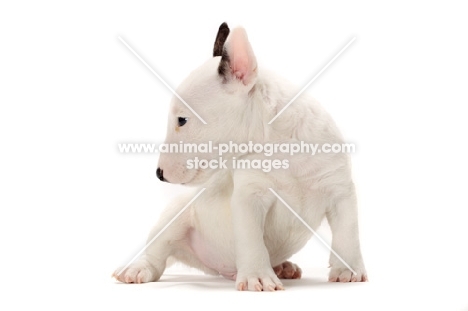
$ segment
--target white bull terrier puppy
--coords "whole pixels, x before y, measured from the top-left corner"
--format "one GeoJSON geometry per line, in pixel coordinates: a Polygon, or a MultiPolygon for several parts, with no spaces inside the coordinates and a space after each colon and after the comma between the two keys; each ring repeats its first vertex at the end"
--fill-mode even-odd
{"type": "Polygon", "coordinates": [[[312,236],[312,232],[277,198],[276,193],[315,231],[324,218],[328,220],[332,233],[332,248],[341,259],[331,253],[329,282],[355,282],[368,281],[360,249],[356,197],[348,154],[342,153],[290,154],[282,153],[271,156],[251,151],[229,150],[222,155],[230,163],[236,160],[252,161],[277,159],[275,170],[239,168],[232,165],[205,169],[194,167],[193,159],[213,161],[219,158],[217,148],[226,143],[276,144],[305,142],[320,145],[345,142],[334,122],[316,100],[300,95],[274,122],[268,124],[297,93],[298,89],[271,73],[257,68],[256,58],[243,27],[230,30],[224,22],[220,27],[216,39],[212,58],[190,74],[176,90],[193,111],[175,96],[171,102],[166,140],[167,144],[191,143],[202,144],[211,143],[215,152],[161,153],[157,175],[162,181],[196,187],[193,192],[172,202],[150,233],[148,241],[152,240],[202,189],[206,188],[174,222],[151,243],[140,258],[124,269],[117,269],[113,276],[121,282],[134,283],[158,281],[169,263],[178,261],[208,273],[234,279],[237,290],[271,291],[284,289],[280,278],[301,278],[301,269],[287,260],[302,248],[312,236]],[[202,122],[197,114],[207,123],[202,122]]]}

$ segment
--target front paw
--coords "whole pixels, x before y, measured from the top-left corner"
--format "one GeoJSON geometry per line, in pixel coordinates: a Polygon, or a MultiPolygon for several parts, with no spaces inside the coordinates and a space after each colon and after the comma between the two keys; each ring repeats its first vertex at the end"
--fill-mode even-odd
{"type": "Polygon", "coordinates": [[[143,283],[157,281],[161,275],[150,263],[145,260],[140,260],[133,263],[125,269],[120,268],[115,271],[112,276],[119,281],[125,283],[143,283]]]}
{"type": "Polygon", "coordinates": [[[354,272],[356,272],[355,275],[352,271],[345,267],[333,267],[332,265],[332,267],[329,274],[329,282],[340,282],[344,283],[349,282],[367,282],[368,280],[367,274],[365,268],[363,267],[353,268],[354,272]]]}
{"type": "Polygon", "coordinates": [[[237,290],[242,291],[246,290],[253,291],[267,291],[284,290],[284,287],[276,275],[272,268],[266,269],[255,272],[244,272],[238,271],[236,281],[236,286],[237,290]]]}

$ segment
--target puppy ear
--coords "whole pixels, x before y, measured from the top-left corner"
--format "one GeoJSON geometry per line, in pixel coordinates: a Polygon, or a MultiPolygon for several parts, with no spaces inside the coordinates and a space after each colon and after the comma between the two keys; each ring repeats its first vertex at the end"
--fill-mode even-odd
{"type": "Polygon", "coordinates": [[[235,79],[242,81],[244,85],[248,85],[254,81],[257,75],[257,62],[251,46],[248,40],[247,34],[244,28],[239,27],[232,30],[224,46],[221,60],[218,69],[219,76],[222,76],[225,82],[235,79]]]}
{"type": "Polygon", "coordinates": [[[214,45],[213,52],[213,57],[220,56],[222,56],[223,48],[226,40],[230,32],[230,30],[227,24],[225,22],[220,25],[216,38],[214,45]]]}

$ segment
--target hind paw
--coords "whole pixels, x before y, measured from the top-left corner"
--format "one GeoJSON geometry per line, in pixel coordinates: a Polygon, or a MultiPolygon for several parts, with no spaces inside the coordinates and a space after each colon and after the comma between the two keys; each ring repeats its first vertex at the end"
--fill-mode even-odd
{"type": "Polygon", "coordinates": [[[278,278],[283,279],[300,279],[302,275],[302,270],[295,264],[291,262],[287,261],[285,261],[285,262],[273,268],[278,278]]]}
{"type": "Polygon", "coordinates": [[[123,270],[120,268],[115,271],[112,276],[119,281],[125,283],[143,283],[156,281],[160,278],[161,274],[150,264],[145,260],[141,260],[131,264],[130,266],[123,270]]]}

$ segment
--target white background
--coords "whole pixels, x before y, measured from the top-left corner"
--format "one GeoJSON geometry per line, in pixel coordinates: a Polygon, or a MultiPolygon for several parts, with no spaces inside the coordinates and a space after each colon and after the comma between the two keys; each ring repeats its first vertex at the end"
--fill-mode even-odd
{"type": "Polygon", "coordinates": [[[468,46],[466,8],[461,2],[446,1],[438,5],[423,2],[395,1],[385,5],[374,2],[330,2],[324,3],[287,1],[280,4],[256,5],[250,2],[157,2],[86,1],[76,2],[31,2],[0,3],[0,150],[1,210],[0,218],[2,302],[11,310],[45,306],[51,309],[162,309],[200,306],[207,309],[272,308],[343,309],[459,310],[468,308],[467,197],[467,164],[468,46]],[[362,249],[371,282],[363,284],[326,284],[327,251],[314,239],[294,259],[305,271],[303,280],[286,282],[287,291],[275,293],[236,293],[233,281],[198,275],[189,270],[169,271],[163,282],[144,285],[120,285],[109,278],[114,269],[129,260],[144,244],[148,232],[169,200],[185,189],[156,180],[157,155],[121,155],[117,150],[118,142],[159,142],[164,139],[170,92],[122,45],[117,36],[125,38],[171,86],[176,87],[190,71],[210,57],[218,26],[225,20],[232,26],[244,25],[261,66],[278,71],[301,88],[355,35],[356,41],[307,91],[320,101],[332,115],[347,139],[358,146],[353,158],[355,179],[359,192],[362,249]]]}

